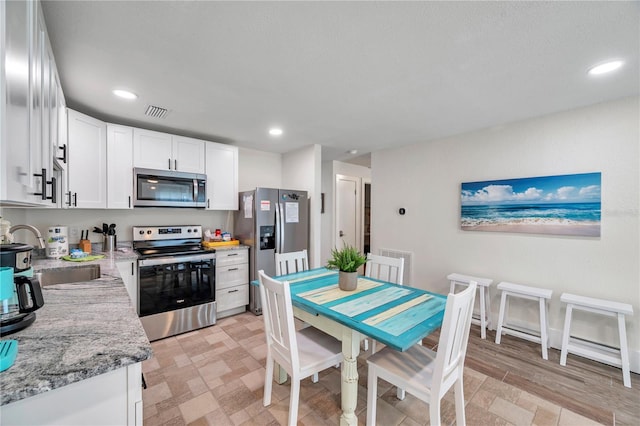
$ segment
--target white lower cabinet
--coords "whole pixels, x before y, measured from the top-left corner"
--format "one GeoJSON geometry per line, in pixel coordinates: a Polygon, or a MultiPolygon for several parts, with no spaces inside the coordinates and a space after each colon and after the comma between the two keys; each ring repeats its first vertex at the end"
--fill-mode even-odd
{"type": "Polygon", "coordinates": [[[138,270],[137,265],[137,261],[122,261],[115,263],[131,300],[133,306],[137,313],[139,312],[137,290],[138,270]]]}
{"type": "Polygon", "coordinates": [[[249,302],[249,280],[248,249],[216,250],[216,304],[217,318],[222,318],[244,312],[249,302]]]}
{"type": "Polygon", "coordinates": [[[136,363],[131,365],[15,402],[0,407],[3,425],[94,425],[122,425],[135,426],[143,424],[142,401],[142,372],[141,363],[136,363]]]}

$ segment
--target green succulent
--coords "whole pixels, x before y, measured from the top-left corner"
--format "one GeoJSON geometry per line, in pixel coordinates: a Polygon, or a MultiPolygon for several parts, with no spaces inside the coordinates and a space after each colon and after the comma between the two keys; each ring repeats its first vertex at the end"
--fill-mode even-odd
{"type": "Polygon", "coordinates": [[[358,249],[345,243],[343,248],[339,250],[336,248],[332,249],[332,258],[327,262],[327,267],[331,269],[337,269],[344,272],[356,272],[359,267],[366,263],[366,257],[359,252],[358,249]]]}

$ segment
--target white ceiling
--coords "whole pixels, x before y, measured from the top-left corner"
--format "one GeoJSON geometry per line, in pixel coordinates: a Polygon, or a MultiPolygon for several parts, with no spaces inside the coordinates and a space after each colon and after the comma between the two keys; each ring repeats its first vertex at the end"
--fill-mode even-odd
{"type": "Polygon", "coordinates": [[[323,145],[323,158],[344,160],[383,148],[410,144],[639,94],[640,2],[341,2],[43,1],[43,9],[68,105],[104,120],[224,142],[280,154],[312,143],[323,145]],[[623,58],[627,64],[615,74],[596,78],[586,75],[587,67],[611,58],[623,58]],[[113,88],[128,88],[140,96],[136,101],[123,101],[110,94],[113,88]],[[148,104],[169,109],[164,120],[143,115],[148,104]],[[285,134],[277,139],[266,134],[272,125],[282,126],[285,134]],[[352,148],[360,151],[356,156],[345,153],[352,148]]]}

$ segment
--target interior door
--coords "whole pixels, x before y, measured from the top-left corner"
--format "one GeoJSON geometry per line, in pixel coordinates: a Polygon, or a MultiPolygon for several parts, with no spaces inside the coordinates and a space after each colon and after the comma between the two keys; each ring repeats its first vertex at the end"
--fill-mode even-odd
{"type": "Polygon", "coordinates": [[[361,250],[359,234],[359,204],[358,206],[360,179],[356,177],[340,175],[336,175],[336,215],[335,213],[336,222],[334,244],[338,249],[342,248],[344,244],[348,244],[361,250]]]}

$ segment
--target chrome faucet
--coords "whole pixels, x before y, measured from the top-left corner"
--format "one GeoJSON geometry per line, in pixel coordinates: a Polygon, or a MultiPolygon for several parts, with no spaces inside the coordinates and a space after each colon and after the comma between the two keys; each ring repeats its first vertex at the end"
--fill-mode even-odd
{"type": "Polygon", "coordinates": [[[31,225],[15,225],[10,228],[8,232],[11,236],[15,231],[22,229],[30,230],[36,237],[38,239],[41,250],[42,249],[46,248],[46,245],[44,240],[41,235],[40,231],[38,229],[31,225]]]}

